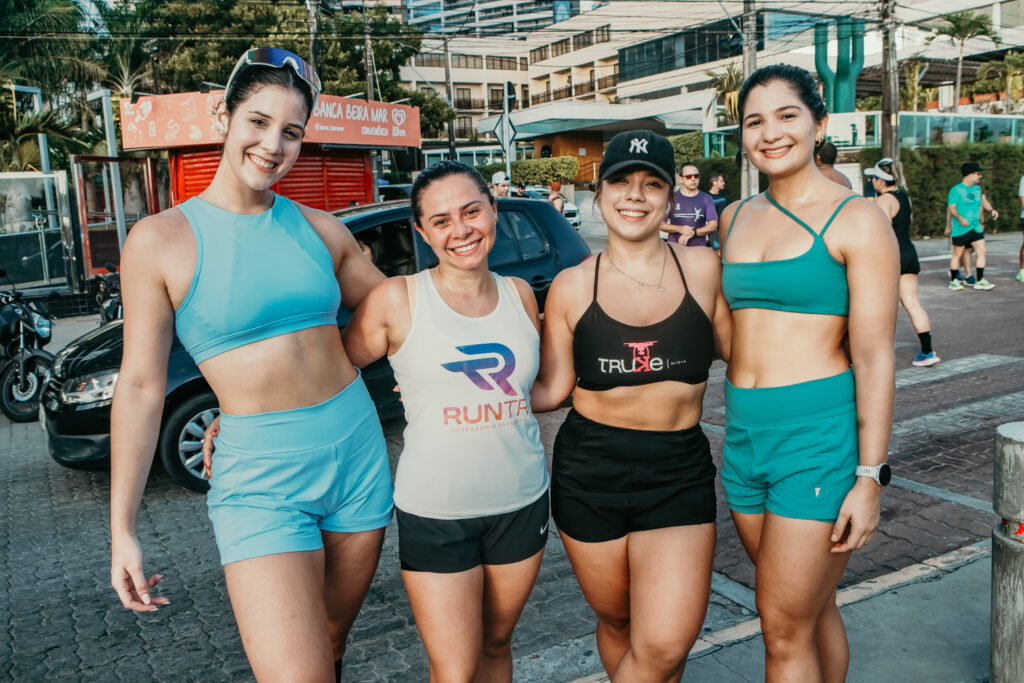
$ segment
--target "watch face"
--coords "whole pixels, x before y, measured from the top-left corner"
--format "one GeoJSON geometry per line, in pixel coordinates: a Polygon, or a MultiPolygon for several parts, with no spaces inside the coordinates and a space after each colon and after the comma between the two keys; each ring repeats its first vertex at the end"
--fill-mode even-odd
{"type": "Polygon", "coordinates": [[[883,486],[889,485],[891,478],[891,469],[888,464],[883,464],[879,466],[878,477],[879,483],[883,486]]]}

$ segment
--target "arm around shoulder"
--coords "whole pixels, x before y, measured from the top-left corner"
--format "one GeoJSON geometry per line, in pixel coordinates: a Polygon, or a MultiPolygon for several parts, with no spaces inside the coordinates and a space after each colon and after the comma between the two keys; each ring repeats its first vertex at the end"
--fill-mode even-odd
{"type": "Polygon", "coordinates": [[[532,409],[537,413],[558,409],[572,392],[576,381],[572,350],[574,322],[570,322],[570,318],[577,307],[576,300],[583,282],[583,263],[558,274],[550,287],[545,304],[545,320],[542,331],[540,369],[530,393],[532,409]]]}
{"type": "Polygon", "coordinates": [[[411,307],[406,277],[399,276],[387,279],[371,290],[362,300],[342,332],[343,344],[351,362],[358,367],[363,367],[386,355],[396,352],[404,343],[411,325],[411,307]]]}
{"type": "Polygon", "coordinates": [[[303,214],[324,241],[335,260],[335,272],[342,294],[342,304],[350,310],[354,310],[374,287],[384,281],[385,277],[364,255],[355,238],[346,226],[337,218],[326,212],[299,205],[303,214]]]}

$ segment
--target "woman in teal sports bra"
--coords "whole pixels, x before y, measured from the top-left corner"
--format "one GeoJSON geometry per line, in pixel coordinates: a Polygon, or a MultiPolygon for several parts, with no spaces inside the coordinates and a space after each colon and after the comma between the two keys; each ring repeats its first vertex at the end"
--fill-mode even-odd
{"type": "Polygon", "coordinates": [[[320,82],[303,59],[279,48],[256,48],[245,53],[232,74],[214,120],[225,140],[218,169],[208,188],[198,196],[134,225],[127,239],[121,264],[124,299],[124,354],[111,410],[111,582],[126,609],[151,612],[169,601],[152,593],[161,575],[146,578],[136,524],[164,407],[169,351],[176,334],[217,396],[222,417],[207,501],[232,606],[249,662],[258,681],[338,679],[345,641],[374,574],[385,528],[392,516],[392,490],[386,446],[371,398],[344,349],[336,319],[339,302],[354,308],[383,277],[362,254],[353,236],[331,215],[298,205],[270,190],[295,164],[320,82]]]}
{"type": "Polygon", "coordinates": [[[813,160],[815,141],[824,138],[828,115],[812,77],[801,68],[778,64],[755,71],[738,94],[743,145],[753,164],[770,179],[768,190],[723,211],[723,292],[733,314],[733,337],[725,389],[727,421],[722,479],[730,509],[743,544],[756,566],[756,596],[766,651],[766,681],[845,681],[849,657],[844,627],[834,598],[851,552],[867,544],[878,525],[881,486],[889,481],[886,461],[894,398],[894,339],[899,271],[898,247],[886,217],[870,200],[860,198],[821,175],[813,160]]]}

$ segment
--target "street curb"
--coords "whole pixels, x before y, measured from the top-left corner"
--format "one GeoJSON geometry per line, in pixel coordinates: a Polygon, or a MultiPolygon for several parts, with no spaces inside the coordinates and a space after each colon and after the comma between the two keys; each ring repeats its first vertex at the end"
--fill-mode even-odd
{"type": "MultiPolygon", "coordinates": [[[[991,555],[991,539],[986,539],[885,575],[853,585],[839,591],[837,595],[837,605],[841,607],[861,602],[905,586],[935,579],[991,555]]],[[[698,638],[687,660],[693,660],[761,635],[760,618],[755,618],[698,638]]],[[[602,672],[574,680],[570,683],[605,683],[609,681],[607,675],[602,672]]]]}

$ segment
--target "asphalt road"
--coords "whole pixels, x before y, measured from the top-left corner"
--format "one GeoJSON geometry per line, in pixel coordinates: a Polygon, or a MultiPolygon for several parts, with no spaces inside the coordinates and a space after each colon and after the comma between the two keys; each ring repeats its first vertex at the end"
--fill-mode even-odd
{"type": "MultiPolygon", "coordinates": [[[[139,534],[147,555],[148,571],[167,575],[160,591],[172,601],[157,613],[141,615],[123,611],[108,583],[108,473],[65,470],[49,458],[39,424],[16,425],[0,419],[0,680],[37,681],[252,680],[231,615],[203,496],[182,490],[159,470],[151,478],[140,515],[139,534]]],[[[996,518],[991,512],[992,440],[997,424],[1024,419],[1024,285],[1013,281],[1021,235],[992,236],[986,277],[998,286],[990,292],[949,292],[945,286],[944,241],[919,242],[922,261],[921,298],[933,320],[936,348],[944,362],[927,370],[909,367],[917,348],[916,336],[901,310],[897,336],[897,405],[890,461],[897,480],[883,497],[882,526],[870,546],[853,557],[841,585],[851,587],[988,538],[996,518]]],[[[580,593],[557,535],[552,533],[540,577],[512,642],[518,681],[568,681],[600,671],[593,639],[593,618],[580,593]]],[[[396,534],[391,526],[374,584],[350,638],[346,681],[426,681],[426,661],[399,576],[396,534]]],[[[713,600],[704,632],[707,639],[753,616],[752,570],[741,550],[721,496],[713,600]]],[[[709,384],[703,421],[720,465],[724,367],[715,366],[709,384]]],[[[92,320],[58,321],[56,334],[65,342],[96,323],[92,320]]],[[[384,424],[393,463],[401,449],[403,423],[396,420],[384,424]]],[[[549,450],[564,410],[541,417],[543,437],[549,450]]],[[[585,219],[584,234],[596,249],[601,245],[600,225],[588,224],[586,202],[578,202],[585,219]]],[[[928,618],[944,619],[940,609],[928,618]]]]}

